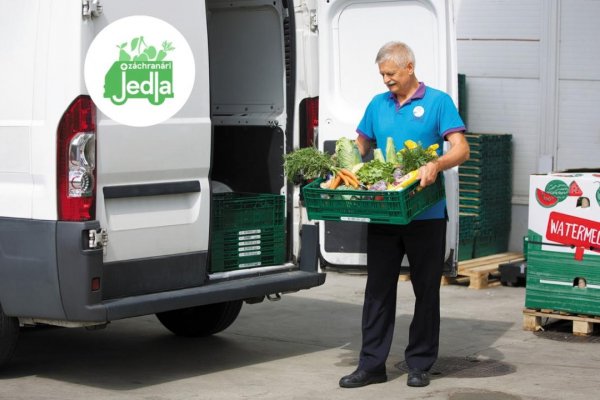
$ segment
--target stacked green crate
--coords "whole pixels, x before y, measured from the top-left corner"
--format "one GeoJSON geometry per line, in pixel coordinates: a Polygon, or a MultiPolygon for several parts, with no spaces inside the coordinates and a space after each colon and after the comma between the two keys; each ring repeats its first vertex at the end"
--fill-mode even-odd
{"type": "Polygon", "coordinates": [[[284,196],[269,194],[257,194],[233,192],[214,194],[213,198],[211,222],[211,272],[218,272],[257,267],[283,264],[285,257],[285,235],[284,196]]]}
{"type": "Polygon", "coordinates": [[[473,258],[476,232],[478,231],[477,214],[473,214],[460,212],[459,229],[459,237],[458,260],[461,261],[473,258]]]}
{"type": "Polygon", "coordinates": [[[600,254],[589,250],[581,260],[576,260],[573,253],[542,250],[543,237],[529,229],[527,252],[526,296],[525,307],[536,309],[548,309],[580,314],[600,316],[600,275],[600,254]]]}
{"type": "Polygon", "coordinates": [[[459,223],[467,227],[460,230],[460,234],[473,241],[473,251],[469,252],[468,247],[464,247],[463,254],[459,251],[459,260],[481,257],[507,251],[510,230],[512,187],[512,135],[506,134],[484,134],[466,133],[466,137],[471,149],[471,158],[459,167],[459,223]]]}

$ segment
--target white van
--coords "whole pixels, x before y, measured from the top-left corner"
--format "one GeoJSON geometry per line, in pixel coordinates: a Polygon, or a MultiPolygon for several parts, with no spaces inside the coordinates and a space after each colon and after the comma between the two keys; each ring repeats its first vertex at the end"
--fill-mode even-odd
{"type": "MultiPolygon", "coordinates": [[[[342,245],[329,234],[335,223],[320,224],[320,234],[298,206],[299,189],[284,180],[281,156],[314,140],[323,149],[341,136],[355,137],[354,128],[372,94],[383,90],[373,61],[377,48],[388,39],[402,39],[416,50],[418,76],[430,85],[456,94],[452,16],[448,1],[274,0],[54,0],[0,0],[0,55],[0,343],[0,364],[7,362],[14,351],[20,326],[40,323],[68,327],[101,327],[114,320],[154,313],[176,335],[203,336],[224,330],[235,320],[244,301],[251,303],[324,284],[325,276],[318,268],[319,256],[331,264],[364,264],[361,245],[352,233],[342,245]],[[187,40],[195,57],[195,85],[188,100],[178,113],[165,122],[147,127],[127,127],[109,119],[91,102],[83,77],[85,54],[95,36],[110,23],[134,14],[156,17],[176,27],[187,40]],[[272,213],[282,214],[281,235],[258,236],[258,240],[281,252],[281,257],[255,258],[245,264],[237,250],[244,226],[215,226],[215,208],[229,194],[255,194],[272,213]],[[77,155],[85,157],[93,186],[86,195],[71,197],[69,167],[80,161],[77,155]],[[223,229],[234,234],[233,251],[237,261],[223,268],[223,229]]],[[[447,192],[452,210],[454,192],[447,192]]],[[[352,228],[361,237],[361,226],[352,228]]]]}

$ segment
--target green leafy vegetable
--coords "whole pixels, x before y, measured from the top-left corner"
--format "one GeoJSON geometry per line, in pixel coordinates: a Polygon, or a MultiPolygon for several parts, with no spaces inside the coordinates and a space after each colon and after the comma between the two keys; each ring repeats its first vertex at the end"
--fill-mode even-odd
{"type": "Polygon", "coordinates": [[[323,177],[334,167],[334,163],[330,155],[319,150],[314,147],[308,147],[296,150],[284,156],[284,172],[287,179],[294,184],[298,184],[303,180],[308,180],[315,179],[319,177],[323,177]]]}
{"type": "Polygon", "coordinates": [[[437,154],[433,151],[423,148],[420,143],[413,145],[414,142],[411,141],[410,145],[405,144],[404,148],[398,152],[399,161],[402,166],[402,170],[406,173],[418,169],[429,162],[434,160],[437,158],[437,154]]]}
{"type": "Polygon", "coordinates": [[[336,161],[338,166],[350,170],[357,164],[361,163],[362,159],[356,144],[355,141],[349,139],[345,137],[342,137],[336,141],[336,148],[335,152],[336,156],[336,161]]]}
{"type": "Polygon", "coordinates": [[[393,182],[393,172],[395,168],[394,164],[388,163],[382,161],[377,159],[374,159],[370,161],[365,163],[364,164],[357,173],[357,177],[363,184],[370,185],[376,182],[383,180],[387,182],[393,182]]]}

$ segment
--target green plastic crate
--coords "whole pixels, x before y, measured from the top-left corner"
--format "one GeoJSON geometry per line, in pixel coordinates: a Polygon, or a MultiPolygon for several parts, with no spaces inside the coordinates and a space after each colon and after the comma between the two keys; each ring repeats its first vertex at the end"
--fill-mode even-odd
{"type": "Polygon", "coordinates": [[[477,258],[486,256],[505,252],[508,250],[509,234],[509,230],[505,228],[502,230],[498,230],[491,232],[484,230],[480,230],[477,234],[474,245],[473,257],[477,258]]]}
{"type": "Polygon", "coordinates": [[[232,192],[213,194],[212,216],[211,221],[213,231],[223,231],[225,230],[251,228],[258,226],[275,226],[284,224],[284,218],[285,198],[281,195],[232,192]]]}
{"type": "Polygon", "coordinates": [[[541,236],[529,230],[527,245],[527,268],[525,306],[534,309],[548,309],[586,315],[600,316],[600,254],[592,251],[586,251],[582,260],[575,260],[574,255],[570,253],[542,250],[541,241],[541,236]],[[579,287],[578,283],[581,278],[585,279],[585,287],[579,287]]]}
{"type": "Polygon", "coordinates": [[[506,154],[499,155],[485,156],[480,156],[477,151],[471,150],[470,157],[469,159],[459,166],[459,170],[463,167],[488,167],[489,169],[496,168],[512,168],[512,157],[506,154]]]}
{"type": "Polygon", "coordinates": [[[285,197],[281,195],[230,192],[226,193],[213,194],[213,199],[211,225],[211,272],[216,272],[247,268],[282,264],[285,260],[285,197]]]}
{"type": "Polygon", "coordinates": [[[274,233],[272,229],[265,232],[259,229],[255,230],[240,231],[236,238],[214,243],[211,249],[211,272],[226,271],[247,268],[282,264],[284,262],[285,250],[285,236],[282,228],[280,233],[274,233]]]}
{"type": "Polygon", "coordinates": [[[469,239],[459,239],[458,254],[458,261],[463,261],[472,259],[474,254],[474,250],[475,238],[469,239]]]}
{"type": "Polygon", "coordinates": [[[466,132],[465,136],[467,140],[470,144],[482,143],[483,144],[489,143],[494,144],[510,142],[512,141],[512,134],[504,134],[484,133],[466,132]]]}
{"type": "Polygon", "coordinates": [[[370,191],[338,189],[334,190],[320,188],[322,179],[315,180],[303,188],[304,201],[309,219],[314,220],[347,221],[389,224],[408,224],[416,216],[431,206],[443,199],[445,194],[443,179],[440,175],[434,184],[421,189],[417,182],[401,191],[370,191]]]}

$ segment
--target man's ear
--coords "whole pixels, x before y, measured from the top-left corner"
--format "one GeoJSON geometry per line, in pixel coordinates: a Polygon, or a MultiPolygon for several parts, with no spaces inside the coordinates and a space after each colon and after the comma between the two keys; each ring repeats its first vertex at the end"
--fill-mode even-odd
{"type": "Polygon", "coordinates": [[[406,66],[409,75],[413,75],[414,73],[414,66],[412,62],[408,62],[406,66]]]}

